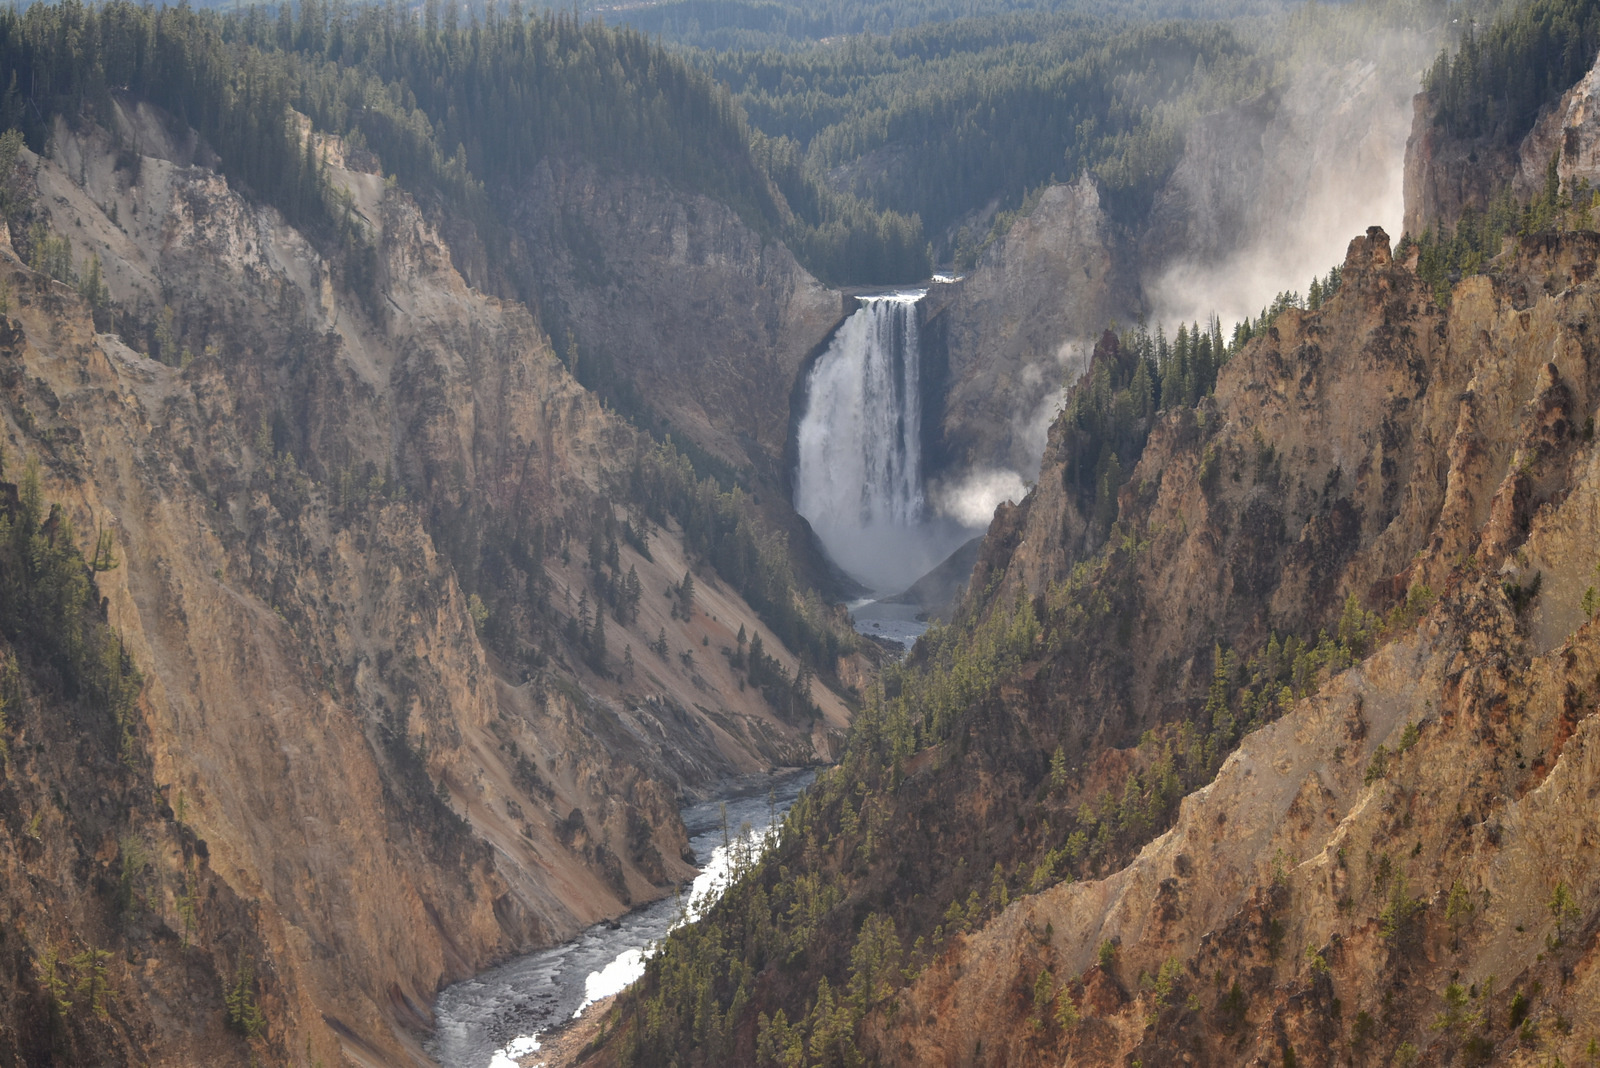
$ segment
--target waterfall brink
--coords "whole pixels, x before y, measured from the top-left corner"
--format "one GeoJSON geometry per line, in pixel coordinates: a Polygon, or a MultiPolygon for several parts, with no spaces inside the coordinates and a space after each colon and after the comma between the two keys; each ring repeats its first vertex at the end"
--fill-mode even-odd
{"type": "Polygon", "coordinates": [[[939,545],[949,539],[933,537],[924,497],[921,458],[921,383],[916,301],[920,291],[859,298],[862,306],[841,325],[827,351],[816,361],[807,380],[805,412],[798,426],[798,460],[795,506],[811,523],[834,560],[853,577],[879,592],[898,592],[939,561],[939,545]]]}

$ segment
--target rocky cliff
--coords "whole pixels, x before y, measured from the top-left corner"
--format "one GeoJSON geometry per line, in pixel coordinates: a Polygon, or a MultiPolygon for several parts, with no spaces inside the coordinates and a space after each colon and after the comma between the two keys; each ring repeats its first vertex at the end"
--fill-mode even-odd
{"type": "Polygon", "coordinates": [[[1064,386],[1080,375],[1089,357],[1085,342],[1112,320],[1130,321],[1140,304],[1133,273],[1092,179],[1085,177],[1074,184],[1047,187],[1037,204],[983,254],[975,268],[945,294],[939,286],[929,297],[928,347],[936,365],[946,368],[948,387],[943,398],[940,443],[932,467],[956,473],[1001,466],[1031,477],[1064,386]]]}
{"type": "Polygon", "coordinates": [[[542,162],[515,193],[518,210],[511,223],[519,240],[510,269],[526,274],[546,324],[559,339],[570,329],[582,360],[598,361],[633,390],[640,402],[693,442],[735,467],[750,467],[771,486],[782,486],[791,393],[805,358],[847,313],[845,297],[815,281],[779,240],[756,233],[729,207],[704,196],[683,194],[650,177],[602,172],[589,165],[554,160],[542,162]]]}
{"type": "MultiPolygon", "coordinates": [[[[6,287],[4,435],[8,471],[36,462],[43,491],[73,521],[86,557],[108,531],[120,566],[95,576],[107,619],[145,680],[134,731],[143,765],[107,782],[106,798],[128,797],[119,830],[81,817],[94,792],[47,748],[12,763],[4,779],[13,877],[2,892],[19,962],[86,941],[108,951],[109,1023],[51,1023],[40,969],[16,968],[21,1006],[6,1022],[24,1064],[40,1049],[75,1063],[93,1056],[164,1063],[417,1062],[435,989],[513,951],[548,943],[669,888],[689,873],[676,803],[733,773],[814,760],[846,722],[846,706],[818,684],[819,719],[778,713],[742,675],[734,630],[756,634],[791,675],[797,663],[736,594],[705,573],[690,596],[671,590],[693,565],[671,521],[650,522],[625,487],[649,446],[571,378],[528,310],[469,288],[443,241],[404,193],[345,161],[337,142],[319,146],[376,253],[376,284],[364,294],[350,284],[347,264],[230,188],[171,120],[126,99],[104,128],[58,129],[48,158],[29,160],[40,220],[71,242],[79,268],[98,255],[109,292],[94,304],[0,250],[6,287]],[[120,875],[151,882],[149,907],[77,927],[72,910],[45,921],[51,901],[111,896],[120,875]],[[217,1012],[247,962],[262,1021],[230,1039],[217,1012]],[[638,582],[631,612],[601,604],[632,573],[638,582]]],[[[55,737],[12,719],[15,742],[55,737]]]]}
{"type": "Polygon", "coordinates": [[[1452,138],[1434,125],[1434,104],[1424,92],[1415,97],[1413,128],[1407,143],[1404,232],[1421,236],[1427,229],[1454,224],[1466,209],[1484,210],[1499,191],[1507,186],[1521,168],[1517,150],[1496,140],[1452,138]]]}
{"type": "Polygon", "coordinates": [[[1557,100],[1539,111],[1530,129],[1515,131],[1513,136],[1455,137],[1439,123],[1439,102],[1426,91],[1415,96],[1413,126],[1407,146],[1405,178],[1405,231],[1415,237],[1430,228],[1454,227],[1467,210],[1483,211],[1503,192],[1522,204],[1544,190],[1552,160],[1561,183],[1567,187],[1584,180],[1592,189],[1600,180],[1600,99],[1600,67],[1599,63],[1557,100]]]}
{"type": "Polygon", "coordinates": [[[734,951],[749,969],[722,1028],[691,1038],[676,1026],[682,971],[656,975],[611,1018],[613,1057],[641,1064],[669,1049],[714,1063],[1111,1064],[1580,1063],[1600,1035],[1594,985],[1600,893],[1593,853],[1597,582],[1595,405],[1600,402],[1600,356],[1592,339],[1600,236],[1581,232],[1528,238],[1441,307],[1376,227],[1350,244],[1338,293],[1316,313],[1285,311],[1222,368],[1213,397],[1160,415],[1120,492],[1110,538],[1097,548],[1064,522],[1061,426],[1029,500],[996,516],[958,626],[935,637],[862,714],[844,769],[798,805],[783,844],[684,956],[734,951]],[[748,939],[731,951],[716,932],[732,929],[748,939]]]}
{"type": "Polygon", "coordinates": [[[1356,242],[1346,266],[1353,284],[1322,316],[1291,317],[1223,372],[1212,433],[1177,447],[1170,422],[1155,436],[1122,501],[1132,536],[1152,541],[1140,584],[1167,592],[1139,632],[1181,631],[1192,614],[1245,648],[1252,620],[1214,614],[1243,575],[1267,583],[1257,609],[1282,628],[1319,603],[1302,567],[1380,609],[1411,593],[1378,636],[1375,650],[1244,740],[1210,784],[1184,800],[1174,825],[1118,871],[1021,898],[978,932],[957,938],[872,1025],[875,1049],[886,1063],[1171,1063],[1577,1063],[1591,1054],[1600,1026],[1593,978],[1600,918],[1590,799],[1597,788],[1594,627],[1597,356],[1586,325],[1596,313],[1595,234],[1528,238],[1492,276],[1461,285],[1446,316],[1418,301],[1410,274],[1389,264],[1382,236],[1356,242]],[[1291,559],[1232,568],[1221,548],[1251,543],[1250,472],[1271,480],[1286,513],[1273,519],[1291,559]],[[1328,479],[1322,507],[1280,479],[1290,471],[1328,479]],[[1209,454],[1220,458],[1213,490],[1200,475],[1209,454]]]}

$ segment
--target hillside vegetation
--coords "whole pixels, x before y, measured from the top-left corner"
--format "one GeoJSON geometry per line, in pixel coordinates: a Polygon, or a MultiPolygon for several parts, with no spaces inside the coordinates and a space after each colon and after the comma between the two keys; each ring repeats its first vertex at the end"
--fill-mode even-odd
{"type": "Polygon", "coordinates": [[[487,240],[503,245],[508,236],[496,224],[529,167],[541,158],[570,154],[612,168],[640,171],[729,203],[757,230],[789,239],[833,281],[906,280],[926,276],[928,266],[916,219],[877,212],[813,188],[797,214],[790,210],[751,151],[749,129],[723,89],[634,30],[612,30],[567,14],[491,13],[487,22],[411,18],[395,9],[305,4],[272,18],[260,7],[236,14],[118,3],[92,7],[70,2],[7,12],[0,27],[0,50],[10,80],[0,96],[0,123],[24,130],[33,148],[41,150],[53,118],[104,111],[107,92],[126,89],[165,108],[210,141],[231,178],[326,238],[345,220],[334,195],[320,186],[319,162],[293,121],[290,108],[310,117],[317,129],[369,147],[410,187],[430,193],[476,222],[487,240]]]}
{"type": "MultiPolygon", "coordinates": [[[[1218,330],[1106,333],[1054,425],[1037,486],[1023,504],[998,510],[955,623],[930,632],[858,716],[844,762],[795,806],[777,846],[753,862],[707,923],[675,935],[605,1022],[614,1062],[759,1065],[1163,1063],[1384,1064],[1583,1063],[1600,1041],[1593,983],[1600,886],[1591,856],[1557,843],[1591,837],[1564,806],[1595,788],[1596,673],[1593,416],[1600,363],[1585,325],[1596,297],[1593,187],[1559,180],[1553,159],[1544,192],[1398,246],[1375,227],[1303,298],[1287,292],[1225,344],[1218,330]]],[[[1539,107],[1570,89],[1595,60],[1585,7],[1522,6],[1438,61],[1429,79],[1459,137],[1522,137],[1539,107]]]]}

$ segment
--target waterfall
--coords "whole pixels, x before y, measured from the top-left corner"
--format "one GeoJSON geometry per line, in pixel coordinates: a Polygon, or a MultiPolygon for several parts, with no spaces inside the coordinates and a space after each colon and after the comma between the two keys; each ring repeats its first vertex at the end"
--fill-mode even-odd
{"type": "Polygon", "coordinates": [[[941,559],[938,546],[950,539],[934,536],[924,499],[921,457],[921,392],[917,302],[921,291],[858,298],[862,306],[839,327],[830,345],[814,365],[806,382],[806,406],[797,430],[796,508],[812,525],[832,558],[851,576],[880,592],[899,592],[941,559]]]}

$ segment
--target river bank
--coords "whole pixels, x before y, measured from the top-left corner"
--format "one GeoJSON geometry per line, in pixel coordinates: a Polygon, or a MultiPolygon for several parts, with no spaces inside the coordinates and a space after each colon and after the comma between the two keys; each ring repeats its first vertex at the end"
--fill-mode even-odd
{"type": "Polygon", "coordinates": [[[611,995],[596,1002],[569,1025],[541,1038],[540,1050],[513,1060],[517,1068],[572,1068],[580,1063],[583,1054],[600,1034],[603,1019],[618,995],[611,995]]]}
{"type": "Polygon", "coordinates": [[[507,1068],[520,1062],[541,1063],[558,1030],[578,1019],[592,1018],[588,1008],[626,988],[641,974],[649,948],[679,922],[696,918],[717,897],[737,851],[753,848],[816,775],[812,768],[736,780],[723,796],[683,808],[681,816],[703,870],[693,883],[676,894],[637,908],[620,919],[597,924],[570,941],[514,959],[443,990],[435,1001],[435,1034],[426,1047],[443,1068],[507,1068]]]}

